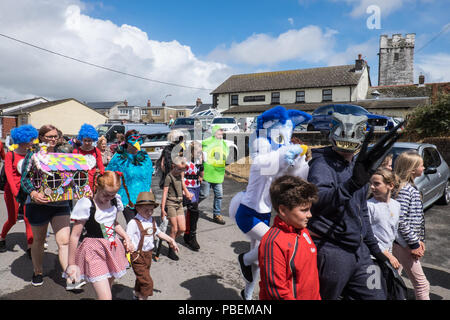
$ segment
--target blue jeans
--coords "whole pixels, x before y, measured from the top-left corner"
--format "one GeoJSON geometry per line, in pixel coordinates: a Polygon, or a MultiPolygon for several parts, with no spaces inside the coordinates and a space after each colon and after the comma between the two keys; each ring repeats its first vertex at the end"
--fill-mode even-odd
{"type": "Polygon", "coordinates": [[[212,187],[214,194],[213,210],[213,214],[214,216],[221,215],[221,207],[223,195],[223,190],[222,183],[210,183],[206,181],[202,181],[200,192],[199,201],[199,203],[205,199],[209,196],[210,188],[212,187]]]}

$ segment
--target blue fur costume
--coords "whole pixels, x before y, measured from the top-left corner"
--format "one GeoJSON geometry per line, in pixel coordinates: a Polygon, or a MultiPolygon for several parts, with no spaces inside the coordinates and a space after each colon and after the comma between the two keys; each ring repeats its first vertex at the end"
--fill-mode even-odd
{"type": "Polygon", "coordinates": [[[308,166],[305,160],[306,146],[302,146],[291,143],[292,134],[296,125],[308,122],[312,118],[309,114],[296,110],[287,110],[281,106],[276,106],[260,115],[257,119],[257,128],[250,138],[249,144],[250,156],[252,161],[248,184],[246,190],[235,195],[230,202],[229,211],[230,217],[234,217],[238,226],[251,240],[251,250],[241,257],[245,267],[251,266],[253,282],[246,281],[246,286],[242,294],[247,301],[251,299],[259,272],[258,261],[258,249],[259,241],[268,230],[272,208],[269,191],[271,183],[276,177],[286,174],[298,176],[306,180],[308,173],[308,166]]]}

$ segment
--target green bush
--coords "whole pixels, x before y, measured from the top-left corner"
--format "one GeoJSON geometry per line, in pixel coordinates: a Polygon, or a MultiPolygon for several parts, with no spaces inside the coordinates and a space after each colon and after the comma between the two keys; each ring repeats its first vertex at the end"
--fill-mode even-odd
{"type": "Polygon", "coordinates": [[[419,140],[428,137],[442,137],[450,135],[450,94],[441,94],[436,99],[435,103],[428,105],[418,107],[408,116],[404,134],[413,140],[419,140]]]}

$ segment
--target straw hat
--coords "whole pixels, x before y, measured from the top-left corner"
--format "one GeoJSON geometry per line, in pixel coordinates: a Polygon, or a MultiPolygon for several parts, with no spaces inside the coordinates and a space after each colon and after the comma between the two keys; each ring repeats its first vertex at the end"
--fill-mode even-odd
{"type": "Polygon", "coordinates": [[[159,206],[159,203],[156,202],[155,195],[151,191],[149,192],[140,192],[137,198],[137,200],[135,206],[138,205],[142,205],[149,204],[154,205],[155,208],[159,206]]]}

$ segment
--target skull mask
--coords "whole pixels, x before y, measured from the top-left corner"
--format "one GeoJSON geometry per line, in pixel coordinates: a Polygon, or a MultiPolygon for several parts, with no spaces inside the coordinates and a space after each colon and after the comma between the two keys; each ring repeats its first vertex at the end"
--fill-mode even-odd
{"type": "Polygon", "coordinates": [[[359,116],[348,114],[333,113],[333,122],[334,126],[330,132],[330,139],[333,146],[337,151],[350,153],[354,153],[360,148],[365,137],[366,125],[367,120],[367,116],[359,116]]]}

